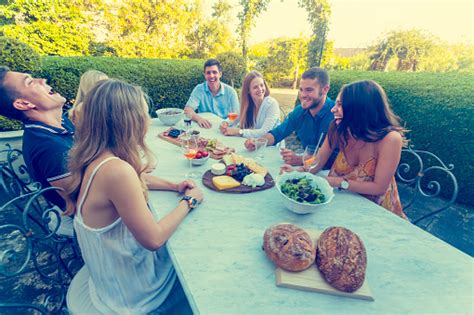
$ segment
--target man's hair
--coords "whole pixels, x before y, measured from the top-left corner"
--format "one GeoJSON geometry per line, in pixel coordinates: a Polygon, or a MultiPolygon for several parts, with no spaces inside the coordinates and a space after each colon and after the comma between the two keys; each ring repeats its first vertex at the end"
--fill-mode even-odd
{"type": "Polygon", "coordinates": [[[222,73],[222,67],[220,63],[217,59],[209,59],[205,62],[204,67],[204,72],[206,68],[206,67],[217,66],[220,73],[221,71],[222,73]]]}
{"type": "Polygon", "coordinates": [[[313,67],[305,71],[302,75],[302,79],[310,79],[317,80],[319,84],[323,87],[330,84],[330,80],[327,71],[321,68],[317,67],[313,67]]]}
{"type": "Polygon", "coordinates": [[[11,119],[21,120],[25,118],[22,112],[13,107],[14,100],[19,97],[18,93],[14,90],[6,86],[5,82],[5,78],[7,74],[10,70],[7,66],[0,66],[0,114],[7,117],[11,119]]]}

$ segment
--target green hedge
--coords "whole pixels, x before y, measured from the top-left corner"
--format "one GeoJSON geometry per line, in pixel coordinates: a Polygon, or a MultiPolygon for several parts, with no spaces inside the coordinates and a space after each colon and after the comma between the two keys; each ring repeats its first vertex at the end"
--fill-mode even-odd
{"type": "Polygon", "coordinates": [[[410,131],[407,136],[416,149],[425,150],[432,152],[442,159],[446,164],[454,164],[453,172],[458,181],[459,187],[458,201],[474,206],[474,192],[472,188],[474,171],[474,141],[472,130],[474,126],[474,75],[454,73],[404,73],[392,72],[388,73],[363,71],[330,71],[331,84],[330,97],[335,99],[342,85],[358,80],[371,79],[379,83],[385,90],[393,109],[410,131]]]}
{"type": "Polygon", "coordinates": [[[148,94],[154,103],[155,109],[166,107],[184,107],[194,86],[203,81],[202,68],[203,60],[169,60],[147,59],[133,59],[113,57],[45,57],[42,62],[42,69],[36,76],[48,79],[48,82],[70,102],[74,100],[82,73],[90,69],[102,71],[110,77],[124,80],[130,83],[140,85],[148,94]]]}

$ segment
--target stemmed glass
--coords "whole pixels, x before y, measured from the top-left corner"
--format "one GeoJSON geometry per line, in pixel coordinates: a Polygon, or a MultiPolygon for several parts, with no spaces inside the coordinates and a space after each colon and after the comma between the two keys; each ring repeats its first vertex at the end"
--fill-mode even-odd
{"type": "Polygon", "coordinates": [[[183,155],[189,160],[189,171],[186,175],[187,178],[195,178],[193,179],[199,178],[202,174],[201,172],[197,171],[192,171],[192,159],[194,159],[198,151],[198,144],[195,138],[196,137],[185,136],[181,138],[183,151],[183,155]]]}
{"type": "Polygon", "coordinates": [[[229,112],[228,114],[228,118],[231,123],[232,123],[237,119],[238,115],[237,113],[233,112],[229,112]]]}
{"type": "Polygon", "coordinates": [[[319,159],[317,156],[318,149],[317,146],[312,145],[308,145],[305,149],[303,155],[303,166],[305,170],[305,171],[310,172],[319,165],[319,159]]]}

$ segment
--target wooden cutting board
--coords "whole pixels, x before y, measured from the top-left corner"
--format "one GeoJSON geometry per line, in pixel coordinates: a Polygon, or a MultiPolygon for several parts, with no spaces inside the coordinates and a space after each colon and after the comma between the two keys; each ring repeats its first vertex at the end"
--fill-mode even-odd
{"type": "MultiPolygon", "coordinates": [[[[217,160],[220,160],[225,155],[235,151],[233,148],[225,147],[224,146],[224,151],[219,151],[219,153],[217,153],[212,150],[206,150],[210,153],[210,158],[217,160]]],[[[181,146],[181,142],[179,138],[174,138],[167,135],[167,132],[173,128],[170,128],[164,132],[159,132],[158,137],[177,146],[181,146]]]]}
{"type": "MultiPolygon", "coordinates": [[[[327,283],[319,271],[315,264],[314,264],[307,269],[299,272],[290,272],[277,267],[275,271],[276,277],[276,286],[290,288],[300,290],[316,292],[352,298],[374,301],[374,299],[371,293],[367,279],[365,279],[363,286],[353,293],[349,293],[337,290],[327,283]]],[[[316,245],[322,231],[304,229],[311,237],[316,245]]]]}
{"type": "Polygon", "coordinates": [[[224,190],[220,190],[215,187],[212,181],[212,178],[217,175],[212,174],[211,170],[207,170],[202,177],[202,181],[205,186],[213,190],[218,192],[229,193],[249,193],[268,189],[274,187],[275,183],[273,177],[268,172],[264,178],[266,183],[262,186],[258,186],[254,188],[252,187],[241,184],[240,186],[224,190]]]}

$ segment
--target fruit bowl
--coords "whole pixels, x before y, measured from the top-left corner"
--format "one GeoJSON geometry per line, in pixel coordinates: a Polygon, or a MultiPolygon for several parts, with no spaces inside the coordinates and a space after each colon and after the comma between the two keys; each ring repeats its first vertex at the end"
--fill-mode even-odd
{"type": "Polygon", "coordinates": [[[279,176],[276,181],[276,186],[281,196],[281,199],[286,208],[290,211],[299,214],[304,214],[313,213],[319,208],[331,202],[334,196],[333,188],[329,184],[325,178],[308,173],[298,172],[294,171],[294,172],[285,173],[279,176]],[[288,180],[298,180],[304,178],[311,179],[311,186],[314,188],[319,188],[321,192],[324,196],[324,202],[318,203],[299,202],[291,198],[282,192],[282,185],[288,180]]]}
{"type": "Polygon", "coordinates": [[[183,119],[184,115],[184,111],[183,109],[175,108],[163,108],[156,111],[158,117],[161,122],[165,125],[171,126],[183,119]]]}
{"type": "Polygon", "coordinates": [[[209,155],[205,156],[207,157],[198,158],[200,159],[195,158],[191,160],[192,165],[196,166],[200,166],[205,164],[209,159],[209,155]]]}

